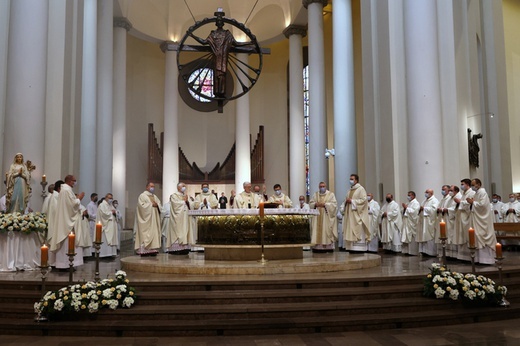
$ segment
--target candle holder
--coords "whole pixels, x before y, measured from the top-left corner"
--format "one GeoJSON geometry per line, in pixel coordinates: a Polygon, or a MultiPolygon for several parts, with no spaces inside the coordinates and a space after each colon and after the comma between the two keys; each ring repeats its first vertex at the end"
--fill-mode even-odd
{"type": "Polygon", "coordinates": [[[447,237],[439,237],[440,241],[441,239],[442,249],[442,254],[440,258],[441,265],[445,266],[447,265],[446,256],[446,243],[447,237]]]}
{"type": "Polygon", "coordinates": [[[474,275],[476,274],[475,265],[475,257],[476,247],[474,246],[468,246],[468,248],[470,251],[471,260],[472,268],[472,274],[474,275]]]}
{"type": "Polygon", "coordinates": [[[264,220],[262,216],[260,221],[261,229],[261,259],[257,262],[259,262],[263,265],[265,265],[268,261],[264,256],[264,220]]]}
{"type": "MultiPolygon", "coordinates": [[[[502,265],[504,258],[505,257],[496,257],[495,260],[498,267],[499,273],[499,280],[500,286],[504,287],[502,273],[502,265]]],[[[502,307],[509,307],[510,305],[509,301],[505,298],[505,293],[504,295],[503,293],[502,298],[498,305],[502,307]]]]}
{"type": "MultiPolygon", "coordinates": [[[[46,292],[46,279],[47,275],[50,270],[50,266],[46,265],[47,266],[39,266],[41,273],[42,286],[41,290],[42,294],[41,293],[42,298],[45,296],[46,292]]],[[[34,319],[37,322],[44,322],[48,321],[47,317],[41,315],[41,311],[39,311],[37,315],[34,319]]]]}
{"type": "Polygon", "coordinates": [[[48,194],[46,188],[46,187],[48,183],[47,181],[41,181],[40,184],[42,187],[42,192],[41,196],[45,201],[45,197],[46,198],[48,194]]]}
{"type": "Polygon", "coordinates": [[[95,252],[95,273],[94,280],[95,282],[99,282],[100,281],[99,264],[99,259],[100,247],[103,242],[99,242],[95,241],[92,243],[94,244],[95,252]]]}
{"type": "Polygon", "coordinates": [[[68,253],[69,261],[69,285],[72,285],[73,281],[74,265],[74,260],[76,253],[68,253]]]}

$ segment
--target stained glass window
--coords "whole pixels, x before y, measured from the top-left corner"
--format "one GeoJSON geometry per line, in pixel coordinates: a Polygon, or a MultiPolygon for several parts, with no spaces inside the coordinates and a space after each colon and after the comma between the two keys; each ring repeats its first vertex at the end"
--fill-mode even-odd
{"type": "MultiPolygon", "coordinates": [[[[202,95],[206,95],[210,97],[214,97],[213,90],[213,70],[209,68],[203,68],[195,70],[191,73],[188,79],[188,82],[193,85],[193,88],[199,90],[202,95]]],[[[211,102],[211,100],[203,97],[196,93],[191,90],[189,90],[192,97],[196,100],[200,102],[211,102]]]]}
{"type": "Polygon", "coordinates": [[[310,141],[309,124],[309,85],[308,70],[308,66],[305,66],[303,70],[303,87],[304,109],[304,131],[305,153],[306,180],[306,195],[310,197],[310,186],[309,163],[309,151],[310,153],[309,146],[310,141]]]}

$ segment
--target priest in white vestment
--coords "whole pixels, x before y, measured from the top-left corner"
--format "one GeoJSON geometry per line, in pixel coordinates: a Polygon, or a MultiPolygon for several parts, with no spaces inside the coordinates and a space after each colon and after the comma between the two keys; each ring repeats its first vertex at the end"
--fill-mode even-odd
{"type": "Polygon", "coordinates": [[[402,219],[399,205],[393,198],[393,194],[386,194],[386,203],[382,205],[380,216],[381,214],[381,240],[384,250],[400,253],[402,244],[401,239],[402,219]]]}
{"type": "Polygon", "coordinates": [[[344,202],[340,205],[340,211],[343,216],[342,229],[344,241],[342,245],[348,251],[353,251],[366,252],[368,249],[367,243],[371,241],[370,224],[368,214],[368,206],[366,190],[364,188],[359,182],[359,176],[356,174],[351,174],[349,181],[350,187],[344,202]]]}
{"type": "Polygon", "coordinates": [[[47,215],[48,213],[49,208],[49,204],[53,196],[54,186],[54,184],[50,184],[48,187],[48,190],[49,194],[45,197],[44,202],[43,202],[41,211],[42,213],[47,215]]]}
{"type": "Polygon", "coordinates": [[[243,185],[244,191],[237,195],[234,199],[233,208],[236,209],[257,209],[261,200],[258,195],[251,191],[251,182],[244,182],[243,185]]]}
{"type": "MultiPolygon", "coordinates": [[[[53,191],[49,197],[49,201],[46,215],[48,227],[46,243],[50,244],[51,239],[54,232],[54,223],[56,215],[57,208],[59,195],[59,191],[61,190],[61,185],[65,183],[61,179],[55,182],[53,191]]],[[[55,253],[49,250],[49,257],[48,262],[49,266],[55,266],[55,253]]]]}
{"type": "Polygon", "coordinates": [[[435,241],[435,237],[437,222],[437,209],[439,202],[437,198],[435,197],[432,189],[427,189],[425,192],[425,199],[421,206],[420,221],[423,228],[418,230],[416,241],[419,243],[419,252],[431,256],[437,256],[437,249],[435,241]]]}
{"type": "Polygon", "coordinates": [[[336,242],[338,238],[337,221],[337,202],[334,193],[327,190],[326,184],[323,182],[319,182],[319,191],[314,194],[309,203],[310,209],[316,209],[319,211],[319,215],[313,216],[311,222],[311,243],[315,245],[311,249],[317,252],[332,252],[334,248],[334,242],[336,242]]]}
{"type": "Polygon", "coordinates": [[[378,202],[373,198],[373,193],[368,193],[367,195],[368,207],[368,211],[370,228],[371,240],[368,244],[368,251],[377,253],[379,248],[379,242],[380,238],[379,233],[379,226],[380,206],[378,202]]]}
{"type": "Polygon", "coordinates": [[[211,192],[210,193],[209,184],[205,183],[203,183],[201,187],[202,188],[202,192],[197,195],[196,194],[195,200],[193,203],[193,209],[197,210],[202,209],[217,209],[218,207],[218,201],[216,196],[211,192]]]}
{"type": "Polygon", "coordinates": [[[113,200],[113,196],[111,193],[107,193],[103,201],[99,204],[96,216],[96,224],[101,222],[102,228],[102,243],[100,249],[99,256],[100,258],[107,257],[117,257],[117,248],[119,243],[118,234],[118,229],[116,217],[116,212],[112,204],[113,200]]]}
{"type": "MultiPolygon", "coordinates": [[[[76,178],[70,174],[65,177],[65,183],[61,185],[52,228],[52,234],[50,242],[50,250],[56,254],[55,265],[56,269],[65,269],[69,268],[69,255],[68,236],[73,230],[78,218],[80,217],[80,209],[81,199],[85,196],[83,191],[76,197],[72,189],[76,182],[76,178]]],[[[75,246],[74,251],[76,254],[74,258],[73,265],[78,266],[83,264],[83,247],[75,246]]]]}
{"type": "Polygon", "coordinates": [[[415,191],[409,191],[407,197],[409,203],[402,203],[403,211],[403,223],[401,239],[402,241],[402,253],[404,254],[416,256],[419,255],[419,245],[416,241],[417,234],[420,224],[419,222],[420,218],[419,216],[420,212],[420,203],[417,201],[415,191]]]}
{"type": "Polygon", "coordinates": [[[296,207],[297,209],[308,210],[310,209],[310,207],[308,203],[306,203],[305,198],[305,196],[301,195],[299,197],[299,202],[296,207]]]}
{"type": "Polygon", "coordinates": [[[459,187],[456,185],[452,185],[450,188],[449,195],[451,198],[447,203],[444,208],[446,217],[445,221],[446,223],[446,232],[447,238],[446,254],[448,257],[457,258],[458,247],[455,243],[456,231],[456,219],[458,207],[456,200],[460,200],[462,196],[459,187]]]}
{"type": "Polygon", "coordinates": [[[274,190],[274,194],[269,197],[268,202],[278,204],[278,208],[292,208],[292,202],[290,198],[285,194],[282,191],[281,185],[279,184],[275,184],[273,188],[274,190]]]}
{"type": "MultiPolygon", "coordinates": [[[[449,194],[450,189],[450,185],[443,185],[441,189],[441,193],[442,197],[437,207],[436,224],[435,235],[434,239],[436,244],[438,256],[440,259],[442,256],[442,242],[440,239],[440,224],[442,220],[447,224],[446,220],[447,212],[446,206],[452,198],[449,194]]],[[[446,244],[447,247],[447,241],[446,244]]]]}
{"type": "Polygon", "coordinates": [[[160,220],[161,203],[160,199],[154,194],[155,190],[155,186],[153,182],[148,183],[144,192],[140,194],[137,205],[134,226],[134,248],[138,254],[145,254],[149,252],[156,252],[161,246],[161,218],[160,220]]]}
{"type": "Polygon", "coordinates": [[[83,248],[83,257],[87,257],[92,256],[92,248],[93,240],[90,233],[90,229],[89,224],[87,208],[80,204],[80,215],[77,219],[74,228],[76,232],[76,242],[77,246],[83,248]]]}
{"type": "Polygon", "coordinates": [[[457,259],[461,260],[470,261],[471,259],[470,251],[468,247],[469,238],[468,235],[468,231],[470,227],[470,222],[471,206],[466,199],[474,197],[475,192],[470,188],[471,180],[466,178],[461,181],[461,199],[454,197],[454,200],[458,205],[455,222],[455,233],[454,244],[457,245],[457,259]]]}
{"type": "Polygon", "coordinates": [[[500,196],[496,194],[493,194],[492,199],[492,208],[494,215],[494,221],[495,223],[499,223],[504,222],[504,220],[502,210],[504,206],[504,204],[501,200],[500,196]]]}
{"type": "Polygon", "coordinates": [[[190,209],[189,199],[186,193],[186,185],[182,182],[177,185],[177,191],[170,196],[170,217],[169,226],[166,235],[166,240],[167,252],[178,255],[189,253],[190,245],[194,245],[196,241],[194,234],[194,227],[196,227],[196,223],[192,223],[189,217],[188,212],[190,209]]]}
{"type": "Polygon", "coordinates": [[[475,232],[476,249],[475,261],[482,264],[495,264],[496,250],[496,245],[497,241],[493,225],[494,215],[493,215],[488,194],[482,186],[481,180],[476,178],[471,181],[471,188],[475,193],[473,197],[467,200],[472,206],[471,210],[470,223],[475,232]]]}
{"type": "MultiPolygon", "coordinates": [[[[503,222],[510,223],[516,223],[520,222],[520,203],[517,199],[514,193],[509,194],[509,202],[503,204],[501,212],[503,222]]],[[[505,246],[518,245],[518,240],[510,239],[503,239],[499,242],[505,246]]],[[[512,233],[504,232],[500,232],[501,235],[520,235],[516,232],[512,233]]]]}

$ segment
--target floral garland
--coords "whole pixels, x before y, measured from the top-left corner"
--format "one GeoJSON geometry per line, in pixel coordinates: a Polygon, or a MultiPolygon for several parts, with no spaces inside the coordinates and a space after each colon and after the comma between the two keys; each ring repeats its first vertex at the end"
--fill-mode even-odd
{"type": "Polygon", "coordinates": [[[481,275],[465,274],[450,271],[445,267],[437,263],[433,263],[431,267],[431,273],[427,275],[424,281],[425,285],[423,294],[428,297],[435,297],[439,299],[445,298],[453,300],[461,300],[466,303],[473,304],[480,304],[489,305],[498,304],[507,293],[507,287],[498,285],[492,280],[481,275]]]}
{"type": "Polygon", "coordinates": [[[38,212],[33,212],[25,214],[22,214],[18,212],[14,212],[16,213],[0,214],[0,233],[15,232],[19,232],[24,234],[28,234],[33,232],[44,233],[47,231],[47,222],[45,214],[38,212]]]}
{"type": "Polygon", "coordinates": [[[115,279],[105,279],[99,282],[90,281],[82,284],[75,284],[64,287],[56,291],[48,291],[40,301],[34,304],[34,310],[38,315],[49,316],[86,311],[90,313],[95,313],[102,309],[107,308],[113,310],[119,307],[124,308],[130,308],[135,302],[136,299],[135,288],[128,286],[129,281],[126,277],[126,272],[120,270],[115,273],[115,279]]]}

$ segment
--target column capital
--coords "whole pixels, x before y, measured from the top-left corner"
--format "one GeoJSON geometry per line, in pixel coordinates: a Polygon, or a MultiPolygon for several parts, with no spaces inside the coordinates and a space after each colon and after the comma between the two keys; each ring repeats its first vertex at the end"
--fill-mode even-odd
{"type": "Polygon", "coordinates": [[[283,30],[283,34],[284,34],[286,38],[288,38],[292,35],[300,35],[303,37],[305,37],[307,33],[307,30],[305,26],[291,24],[283,30]]]}
{"type": "Polygon", "coordinates": [[[113,22],[114,27],[119,27],[124,29],[128,32],[133,27],[129,20],[125,17],[114,17],[113,22]]]}
{"type": "Polygon", "coordinates": [[[303,6],[307,9],[309,4],[314,3],[321,3],[323,6],[324,7],[328,4],[328,0],[302,0],[302,2],[303,6]]]}
{"type": "Polygon", "coordinates": [[[177,51],[179,47],[179,43],[178,42],[170,41],[164,41],[160,44],[160,48],[163,53],[164,53],[167,51],[177,51]]]}

